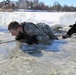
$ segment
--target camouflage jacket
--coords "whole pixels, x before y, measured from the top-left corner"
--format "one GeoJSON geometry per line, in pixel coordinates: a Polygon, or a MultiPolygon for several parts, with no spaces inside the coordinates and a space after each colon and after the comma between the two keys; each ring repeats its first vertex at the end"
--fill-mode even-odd
{"type": "Polygon", "coordinates": [[[30,22],[23,22],[25,23],[21,23],[21,25],[24,25],[24,29],[26,33],[30,36],[31,35],[37,35],[38,42],[41,43],[45,43],[51,39],[52,40],[57,38],[54,34],[51,28],[47,25],[43,23],[34,24],[30,22]]]}

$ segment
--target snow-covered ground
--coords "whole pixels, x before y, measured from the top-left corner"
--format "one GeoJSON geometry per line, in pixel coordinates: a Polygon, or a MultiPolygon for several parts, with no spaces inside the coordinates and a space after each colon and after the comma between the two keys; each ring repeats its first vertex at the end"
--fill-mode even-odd
{"type": "Polygon", "coordinates": [[[76,23],[75,22],[76,17],[75,15],[76,13],[68,12],[69,13],[63,12],[57,12],[59,13],[53,12],[48,12],[50,13],[44,12],[37,12],[39,13],[33,12],[19,12],[11,13],[6,12],[6,13],[1,12],[0,15],[1,20],[0,21],[0,42],[12,40],[15,38],[11,36],[7,29],[8,24],[12,21],[18,21],[20,23],[24,21],[28,21],[35,22],[33,23],[43,22],[51,26],[51,27],[55,25],[59,25],[63,26],[63,28],[55,31],[55,28],[54,31],[56,35],[57,35],[60,40],[56,40],[52,41],[52,43],[48,45],[31,45],[22,44],[19,49],[18,45],[15,43],[17,42],[13,42],[0,44],[0,75],[76,75],[76,36],[74,35],[73,37],[65,39],[65,40],[60,37],[67,32],[69,28],[68,25],[76,23]],[[30,54],[27,53],[30,51],[30,54]]]}
{"type": "Polygon", "coordinates": [[[54,23],[59,24],[65,25],[74,24],[76,20],[76,12],[9,12],[11,13],[7,12],[0,12],[0,25],[7,25],[12,21],[18,21],[20,23],[24,21],[30,21],[36,23],[43,22],[48,24],[51,25],[54,23]],[[69,22],[68,23],[68,21],[69,21],[69,22]]]}

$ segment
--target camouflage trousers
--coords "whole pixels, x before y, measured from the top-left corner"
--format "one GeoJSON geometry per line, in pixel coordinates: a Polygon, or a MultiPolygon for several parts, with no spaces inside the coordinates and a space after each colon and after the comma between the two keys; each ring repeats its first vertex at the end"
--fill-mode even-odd
{"type": "Polygon", "coordinates": [[[54,34],[52,29],[51,28],[51,27],[44,23],[40,23],[36,24],[36,25],[40,31],[41,30],[43,33],[47,34],[46,35],[42,37],[41,35],[41,37],[39,36],[37,37],[41,43],[42,42],[45,43],[51,41],[51,43],[54,39],[58,39],[54,34]],[[46,37],[45,38],[45,36],[46,36],[46,37]]]}

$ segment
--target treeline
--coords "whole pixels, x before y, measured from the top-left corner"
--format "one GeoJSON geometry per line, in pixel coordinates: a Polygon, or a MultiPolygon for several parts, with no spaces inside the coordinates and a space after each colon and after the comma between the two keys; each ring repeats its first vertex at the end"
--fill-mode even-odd
{"type": "Polygon", "coordinates": [[[44,2],[39,2],[39,0],[27,0],[23,1],[25,0],[20,0],[16,2],[12,2],[11,0],[5,0],[7,1],[7,5],[6,2],[2,1],[1,3],[0,1],[0,7],[1,9],[3,5],[5,5],[9,8],[11,8],[15,10],[16,9],[26,9],[39,10],[44,10],[51,11],[64,12],[64,11],[68,12],[72,12],[76,11],[76,7],[72,6],[64,5],[63,6],[58,2],[54,2],[53,5],[48,6],[47,4],[46,6],[44,2]]]}

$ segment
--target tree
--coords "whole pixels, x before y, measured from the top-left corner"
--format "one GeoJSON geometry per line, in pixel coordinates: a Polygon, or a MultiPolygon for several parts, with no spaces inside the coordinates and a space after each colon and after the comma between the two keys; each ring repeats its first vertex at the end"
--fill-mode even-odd
{"type": "Polygon", "coordinates": [[[53,10],[61,11],[62,9],[62,7],[56,0],[53,4],[53,10]]]}

